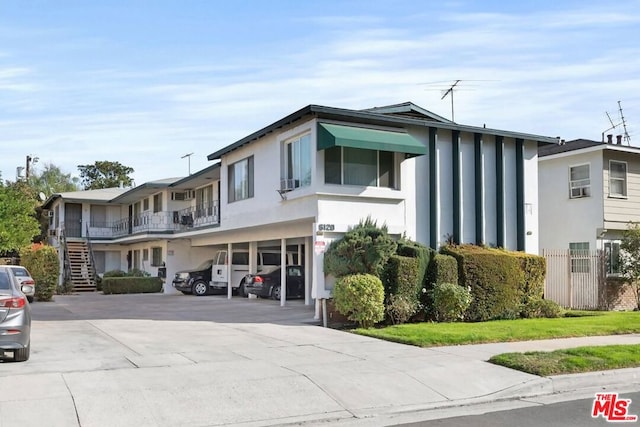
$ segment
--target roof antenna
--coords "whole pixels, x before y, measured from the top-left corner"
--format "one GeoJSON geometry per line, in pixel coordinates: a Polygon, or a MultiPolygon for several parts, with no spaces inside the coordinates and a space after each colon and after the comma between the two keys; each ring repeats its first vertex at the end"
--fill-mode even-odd
{"type": "Polygon", "coordinates": [[[624,132],[624,139],[630,147],[630,137],[627,130],[626,123],[623,113],[621,105],[621,101],[618,101],[619,111],[621,119],[621,122],[623,126],[624,132]]]}
{"type": "Polygon", "coordinates": [[[446,96],[450,94],[451,96],[451,121],[455,123],[454,116],[454,102],[453,91],[455,87],[459,84],[461,80],[456,80],[444,93],[441,98],[441,100],[445,98],[446,96]]]}
{"type": "Polygon", "coordinates": [[[611,127],[607,129],[602,132],[602,143],[606,142],[605,141],[605,133],[610,130],[614,129],[620,124],[614,124],[608,112],[605,111],[605,115],[606,114],[608,118],[610,123],[611,123],[611,127]]]}

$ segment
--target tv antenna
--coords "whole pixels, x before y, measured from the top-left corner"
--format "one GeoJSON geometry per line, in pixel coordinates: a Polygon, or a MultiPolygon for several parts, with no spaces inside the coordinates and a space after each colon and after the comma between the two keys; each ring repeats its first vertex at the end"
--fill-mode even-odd
{"type": "Polygon", "coordinates": [[[192,152],[190,153],[188,153],[182,156],[181,159],[188,158],[188,174],[191,175],[190,166],[190,158],[194,153],[192,152]]]}
{"type": "Polygon", "coordinates": [[[614,129],[621,125],[622,125],[624,132],[623,138],[627,145],[630,145],[630,136],[627,130],[626,123],[623,113],[621,105],[621,101],[618,101],[618,107],[620,118],[620,123],[614,123],[609,113],[605,112],[610,123],[611,127],[607,129],[602,132],[602,142],[605,143],[605,133],[610,130],[614,129]]]}
{"type": "Polygon", "coordinates": [[[454,114],[454,95],[453,97],[454,88],[459,84],[461,80],[457,79],[446,91],[445,90],[441,98],[441,100],[445,98],[449,94],[451,98],[451,121],[455,123],[454,114]]]}

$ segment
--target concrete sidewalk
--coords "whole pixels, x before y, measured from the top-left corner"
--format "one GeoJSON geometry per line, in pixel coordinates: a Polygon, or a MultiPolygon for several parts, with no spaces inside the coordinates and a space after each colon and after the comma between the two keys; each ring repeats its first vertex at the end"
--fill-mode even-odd
{"type": "MultiPolygon", "coordinates": [[[[152,300],[154,313],[163,313],[163,320],[134,318],[110,318],[109,307],[99,306],[105,301],[113,301],[120,313],[125,313],[122,298],[98,300],[91,316],[79,315],[87,306],[75,310],[73,300],[57,297],[56,303],[36,303],[33,310],[40,310],[41,317],[52,318],[51,313],[62,309],[69,320],[35,320],[32,334],[32,357],[27,363],[0,363],[0,426],[204,426],[227,425],[258,426],[292,424],[341,424],[390,425],[401,421],[406,414],[416,415],[436,409],[592,388],[640,387],[640,370],[632,369],[580,375],[542,378],[486,363],[490,355],[513,351],[544,350],[585,345],[640,344],[640,334],[516,343],[504,343],[422,349],[360,336],[298,321],[288,322],[283,318],[271,323],[259,323],[254,320],[266,306],[259,301],[177,297],[152,300]],[[192,309],[186,317],[199,320],[164,320],[166,313],[160,309],[165,305],[179,317],[181,312],[175,306],[185,304],[192,309]],[[232,322],[206,320],[207,312],[218,319],[226,310],[232,322]],[[251,313],[243,322],[242,311],[251,313]],[[201,303],[203,312],[198,315],[196,309],[201,303]]],[[[314,315],[308,307],[298,306],[295,318],[314,315]]],[[[271,313],[283,313],[280,307],[270,305],[271,313]]]]}

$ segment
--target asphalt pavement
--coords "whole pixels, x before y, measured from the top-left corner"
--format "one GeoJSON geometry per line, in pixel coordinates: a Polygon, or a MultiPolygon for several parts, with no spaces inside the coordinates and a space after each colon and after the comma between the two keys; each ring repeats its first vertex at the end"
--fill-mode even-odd
{"type": "Polygon", "coordinates": [[[485,405],[500,405],[510,401],[567,393],[640,387],[640,369],[631,369],[544,378],[487,363],[489,356],[510,351],[547,350],[584,345],[640,344],[640,334],[526,342],[489,344],[421,349],[322,327],[313,317],[314,309],[300,301],[289,301],[284,308],[275,301],[218,296],[201,297],[157,294],[107,295],[93,293],[55,297],[55,302],[37,302],[32,305],[33,318],[31,359],[23,363],[0,363],[0,426],[232,426],[309,425],[393,425],[425,419],[436,412],[450,417],[463,408],[485,405]]]}

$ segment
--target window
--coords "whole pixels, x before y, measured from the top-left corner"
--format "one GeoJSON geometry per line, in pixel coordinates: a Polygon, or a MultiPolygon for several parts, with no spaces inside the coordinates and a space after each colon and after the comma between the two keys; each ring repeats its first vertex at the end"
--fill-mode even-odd
{"type": "Polygon", "coordinates": [[[570,198],[575,198],[590,197],[590,166],[587,164],[571,167],[570,168],[570,198]]]}
{"type": "Polygon", "coordinates": [[[332,147],[325,150],[325,183],[335,184],[384,187],[395,188],[395,170],[394,153],[383,151],[370,150],[346,147],[332,147]]]}
{"type": "Polygon", "coordinates": [[[569,245],[571,261],[571,273],[589,273],[590,271],[589,242],[578,242],[576,243],[570,243],[569,245]]]}
{"type": "Polygon", "coordinates": [[[106,227],[107,215],[107,211],[106,206],[100,205],[90,205],[90,227],[106,227]]]}
{"type": "Polygon", "coordinates": [[[161,212],[163,208],[162,204],[163,202],[162,193],[158,193],[153,196],[153,212],[156,213],[161,212]]]}
{"type": "Polygon", "coordinates": [[[152,266],[162,266],[162,248],[160,247],[153,247],[152,249],[151,247],[152,253],[151,267],[152,266]]]}
{"type": "Polygon", "coordinates": [[[612,241],[608,242],[605,242],[604,245],[606,264],[607,272],[608,275],[619,275],[621,272],[620,244],[619,241],[612,241]]]}
{"type": "Polygon", "coordinates": [[[620,197],[627,197],[627,163],[625,162],[615,161],[611,160],[609,164],[609,196],[620,197]]]}
{"type": "Polygon", "coordinates": [[[143,211],[148,211],[149,209],[149,198],[145,198],[143,201],[143,211]]]}
{"type": "Polygon", "coordinates": [[[230,165],[228,166],[228,198],[230,203],[236,201],[254,197],[253,196],[253,168],[253,156],[252,156],[230,165]]]}
{"type": "Polygon", "coordinates": [[[214,186],[210,185],[205,187],[197,189],[195,193],[196,199],[196,206],[195,217],[198,218],[205,216],[209,216],[213,215],[213,187],[214,186]]]}
{"type": "Polygon", "coordinates": [[[144,250],[143,248],[143,261],[149,261],[149,250],[145,248],[144,250]]]}
{"type": "Polygon", "coordinates": [[[284,188],[290,189],[307,186],[311,184],[311,136],[308,134],[287,142],[286,144],[285,161],[286,167],[285,178],[286,180],[284,188]]]}

